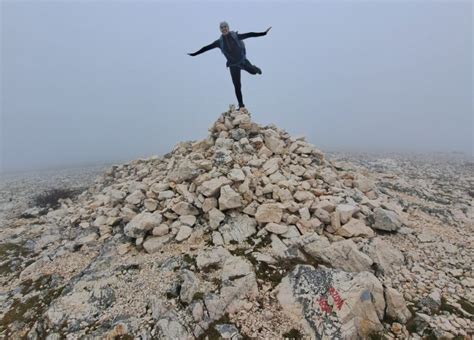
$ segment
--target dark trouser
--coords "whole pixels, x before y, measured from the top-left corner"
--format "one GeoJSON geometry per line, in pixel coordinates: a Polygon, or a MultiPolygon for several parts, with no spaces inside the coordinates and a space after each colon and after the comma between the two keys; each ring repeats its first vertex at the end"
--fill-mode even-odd
{"type": "Polygon", "coordinates": [[[253,75],[257,74],[257,73],[259,69],[254,65],[252,65],[248,59],[245,59],[244,63],[239,67],[233,66],[229,66],[232,79],[234,86],[236,96],[238,101],[239,107],[244,107],[244,106],[241,89],[241,69],[242,69],[248,72],[253,75]]]}

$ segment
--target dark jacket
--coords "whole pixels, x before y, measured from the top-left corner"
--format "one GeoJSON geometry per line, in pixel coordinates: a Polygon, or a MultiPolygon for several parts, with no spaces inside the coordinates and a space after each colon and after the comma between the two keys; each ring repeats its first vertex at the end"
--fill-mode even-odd
{"type": "MultiPolygon", "coordinates": [[[[227,67],[237,64],[241,62],[242,54],[241,48],[237,42],[235,42],[231,35],[230,31],[226,36],[221,35],[221,37],[212,43],[208,45],[203,47],[196,52],[189,54],[192,56],[196,56],[200,54],[215,48],[220,48],[220,42],[223,38],[223,53],[227,60],[227,67]]],[[[263,36],[267,34],[267,32],[261,32],[257,33],[255,32],[251,32],[243,34],[236,32],[239,40],[243,40],[252,37],[258,37],[263,36]]]]}

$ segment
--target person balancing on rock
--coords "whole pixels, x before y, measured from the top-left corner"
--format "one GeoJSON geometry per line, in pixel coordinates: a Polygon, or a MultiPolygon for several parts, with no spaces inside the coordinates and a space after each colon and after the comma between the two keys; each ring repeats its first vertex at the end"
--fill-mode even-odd
{"type": "Polygon", "coordinates": [[[242,69],[253,75],[262,73],[261,69],[254,65],[253,66],[246,57],[246,49],[243,40],[252,37],[257,37],[266,35],[271,28],[270,26],[266,31],[258,33],[252,32],[243,34],[233,31],[229,31],[229,26],[227,22],[221,22],[220,25],[221,37],[212,43],[193,53],[187,53],[191,56],[196,56],[214,48],[219,48],[226,58],[227,60],[226,66],[230,68],[230,72],[239,106],[239,110],[245,107],[242,96],[241,87],[241,71],[242,69]]]}

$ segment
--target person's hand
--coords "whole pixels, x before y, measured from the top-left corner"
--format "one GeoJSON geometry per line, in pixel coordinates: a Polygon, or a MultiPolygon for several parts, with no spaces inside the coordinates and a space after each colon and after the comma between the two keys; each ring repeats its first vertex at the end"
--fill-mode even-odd
{"type": "Polygon", "coordinates": [[[269,27],[265,32],[265,33],[269,33],[267,32],[273,27],[269,27]]]}
{"type": "Polygon", "coordinates": [[[190,56],[194,56],[193,53],[186,53],[190,56]]]}

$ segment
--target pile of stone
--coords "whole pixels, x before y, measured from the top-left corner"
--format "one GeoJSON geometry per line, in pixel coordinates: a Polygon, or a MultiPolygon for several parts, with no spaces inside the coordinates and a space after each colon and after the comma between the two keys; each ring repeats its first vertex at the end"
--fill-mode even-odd
{"type": "Polygon", "coordinates": [[[392,209],[388,198],[364,175],[341,169],[324,158],[324,154],[300,136],[296,138],[272,125],[262,127],[252,121],[249,113],[231,109],[220,116],[210,129],[206,140],[178,143],[169,154],[111,167],[92,187],[80,195],[78,201],[64,200],[63,208],[47,216],[82,230],[73,247],[115,239],[129,240],[117,247],[122,255],[135,246],[150,254],[160,252],[168,244],[180,245],[202,237],[209,239],[208,248],[199,250],[194,268],[183,273],[181,285],[181,300],[191,303],[199,285],[199,273],[210,266],[219,271],[222,284],[219,293],[205,292],[201,302],[194,304],[190,313],[198,315],[193,326],[184,326],[166,316],[158,321],[163,336],[182,337],[185,328],[191,328],[194,336],[202,335],[213,322],[240,309],[250,297],[258,295],[257,272],[261,264],[282,273],[282,278],[274,283],[275,293],[283,311],[303,333],[312,337],[350,338],[365,337],[384,331],[384,319],[405,324],[411,316],[402,295],[391,287],[382,284],[384,275],[403,267],[404,255],[376,235],[406,230],[403,219],[392,209]],[[246,250],[241,256],[231,253],[237,246],[246,250]]]}

